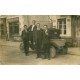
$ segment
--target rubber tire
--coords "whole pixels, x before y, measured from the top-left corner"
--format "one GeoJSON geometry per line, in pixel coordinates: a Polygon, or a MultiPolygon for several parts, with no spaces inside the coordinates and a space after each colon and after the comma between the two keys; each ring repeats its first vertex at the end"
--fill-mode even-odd
{"type": "Polygon", "coordinates": [[[63,53],[64,55],[68,53],[68,48],[66,47],[64,47],[62,51],[62,55],[63,53]]]}
{"type": "Polygon", "coordinates": [[[20,51],[24,53],[24,47],[23,43],[20,43],[20,51]]]}
{"type": "Polygon", "coordinates": [[[55,47],[51,47],[50,50],[50,58],[55,58],[56,54],[56,50],[55,47]]]}

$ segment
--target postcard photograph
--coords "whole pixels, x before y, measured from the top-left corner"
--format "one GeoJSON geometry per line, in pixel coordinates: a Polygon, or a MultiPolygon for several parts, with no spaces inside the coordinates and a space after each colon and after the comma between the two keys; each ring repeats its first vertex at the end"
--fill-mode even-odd
{"type": "Polygon", "coordinates": [[[48,65],[69,64],[80,64],[80,16],[78,15],[0,15],[0,64],[14,64],[36,65],[48,65]]]}

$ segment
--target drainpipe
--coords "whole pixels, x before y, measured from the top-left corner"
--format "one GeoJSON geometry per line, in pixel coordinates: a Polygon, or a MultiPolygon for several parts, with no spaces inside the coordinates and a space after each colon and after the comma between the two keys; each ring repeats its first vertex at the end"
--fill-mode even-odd
{"type": "Polygon", "coordinates": [[[28,24],[27,24],[29,28],[29,15],[27,15],[27,20],[28,24]]]}
{"type": "Polygon", "coordinates": [[[8,42],[10,37],[9,34],[9,24],[7,20],[7,19],[6,17],[6,21],[7,33],[6,39],[8,42]]]}
{"type": "Polygon", "coordinates": [[[1,36],[1,17],[0,19],[0,38],[1,36]]]}

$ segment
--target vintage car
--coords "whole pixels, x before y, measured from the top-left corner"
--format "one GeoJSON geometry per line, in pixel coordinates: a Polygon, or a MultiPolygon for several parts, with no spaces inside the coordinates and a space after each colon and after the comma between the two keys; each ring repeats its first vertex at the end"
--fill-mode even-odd
{"type": "Polygon", "coordinates": [[[68,48],[66,43],[66,39],[62,39],[60,36],[60,30],[58,29],[53,28],[49,30],[50,40],[51,47],[50,48],[50,54],[53,59],[57,54],[67,54],[68,48]]]}
{"type": "MultiPolygon", "coordinates": [[[[55,56],[58,54],[67,54],[68,48],[66,43],[66,39],[62,39],[60,36],[60,30],[59,29],[51,28],[50,27],[49,31],[50,45],[50,54],[51,58],[57,57],[55,56]]],[[[24,46],[22,42],[21,43],[20,45],[20,49],[23,53],[24,51],[24,46]]],[[[42,52],[43,52],[43,51],[42,50],[42,52]]]]}

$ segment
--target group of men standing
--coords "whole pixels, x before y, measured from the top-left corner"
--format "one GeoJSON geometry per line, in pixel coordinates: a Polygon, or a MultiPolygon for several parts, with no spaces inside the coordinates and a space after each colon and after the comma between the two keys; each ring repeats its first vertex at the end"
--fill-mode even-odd
{"type": "Polygon", "coordinates": [[[28,54],[29,52],[29,47],[34,50],[36,50],[37,54],[37,58],[41,58],[42,54],[44,56],[43,59],[50,59],[50,51],[49,53],[50,47],[50,38],[49,37],[47,25],[44,25],[43,30],[40,26],[40,23],[37,23],[37,25],[35,20],[33,20],[32,23],[33,24],[28,27],[27,25],[24,25],[24,30],[22,31],[22,35],[21,36],[23,41],[25,53],[26,56],[30,54],[28,54]]]}

